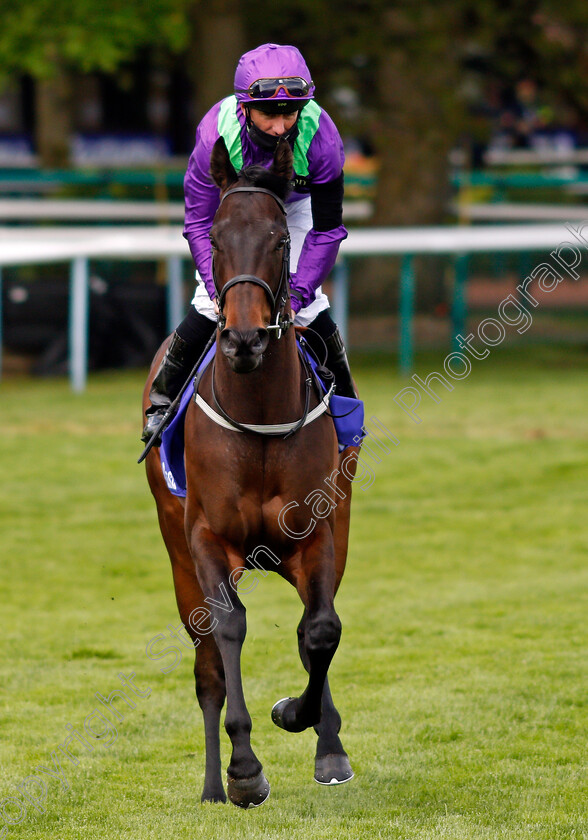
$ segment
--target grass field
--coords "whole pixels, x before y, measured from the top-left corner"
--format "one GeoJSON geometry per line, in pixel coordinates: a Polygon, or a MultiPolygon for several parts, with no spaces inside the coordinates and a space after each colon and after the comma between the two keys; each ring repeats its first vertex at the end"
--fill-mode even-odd
{"type": "MultiPolygon", "coordinates": [[[[357,358],[354,369],[368,408],[401,442],[373,466],[372,486],[355,490],[349,567],[337,601],[345,632],[331,670],[332,690],[344,720],[342,736],[357,777],[340,788],[321,788],[312,781],[315,734],[290,735],[272,726],[269,709],[278,698],[302,690],[303,674],[296,652],[295,628],[301,612],[294,590],[272,575],[247,597],[249,631],[244,656],[245,689],[254,724],[253,743],[273,788],[269,801],[257,811],[199,804],[203,773],[203,727],[194,697],[190,651],[175,670],[165,675],[144,653],[148,640],[178,622],[169,569],[142,467],[137,467],[141,374],[120,373],[93,376],[85,395],[72,395],[65,381],[7,380],[0,385],[1,697],[0,838],[119,838],[273,838],[385,838],[470,840],[588,838],[587,730],[588,350],[576,348],[541,347],[495,351],[437,404],[423,396],[420,425],[415,425],[392,400],[403,385],[390,358],[357,358]],[[17,806],[18,787],[39,765],[52,766],[51,754],[99,705],[95,695],[122,687],[118,674],[135,674],[135,685],[146,694],[115,725],[91,753],[79,745],[77,766],[61,756],[66,783],[48,775],[45,804],[17,806]]],[[[440,367],[440,356],[419,359],[420,376],[440,367]]],[[[228,740],[223,732],[223,765],[228,764],[228,740]]]]}

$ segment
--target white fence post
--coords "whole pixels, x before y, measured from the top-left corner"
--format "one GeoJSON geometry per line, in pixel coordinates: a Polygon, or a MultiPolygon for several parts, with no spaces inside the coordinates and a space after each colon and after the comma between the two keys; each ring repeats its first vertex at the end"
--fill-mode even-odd
{"type": "Polygon", "coordinates": [[[168,333],[172,333],[178,325],[183,320],[184,314],[183,289],[182,278],[182,258],[179,256],[170,256],[167,261],[167,313],[168,333]]]}
{"type": "Polygon", "coordinates": [[[347,262],[344,258],[340,258],[336,263],[333,269],[333,298],[332,303],[333,319],[337,324],[344,342],[347,343],[348,333],[348,293],[349,267],[347,262]]]}
{"type": "Polygon", "coordinates": [[[0,264],[0,380],[2,377],[2,368],[3,334],[3,318],[2,305],[3,295],[2,272],[2,267],[0,264]]]}
{"type": "Polygon", "coordinates": [[[89,333],[89,314],[88,259],[84,257],[77,257],[71,262],[70,281],[69,343],[69,364],[71,387],[76,392],[81,392],[85,390],[87,377],[89,333]]]}

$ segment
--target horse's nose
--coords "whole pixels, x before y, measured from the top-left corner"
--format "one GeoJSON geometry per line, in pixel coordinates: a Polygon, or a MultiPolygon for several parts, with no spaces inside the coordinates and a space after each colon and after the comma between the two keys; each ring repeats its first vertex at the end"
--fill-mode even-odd
{"type": "Polygon", "coordinates": [[[243,372],[254,369],[268,346],[269,334],[265,328],[261,328],[243,331],[232,328],[225,328],[220,334],[220,346],[222,351],[232,364],[236,364],[243,372]]]}

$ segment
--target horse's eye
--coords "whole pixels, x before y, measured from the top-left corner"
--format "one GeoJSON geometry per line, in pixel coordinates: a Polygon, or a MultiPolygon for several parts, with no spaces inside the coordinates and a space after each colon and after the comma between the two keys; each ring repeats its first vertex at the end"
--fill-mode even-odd
{"type": "Polygon", "coordinates": [[[287,239],[286,237],[282,237],[277,243],[276,248],[276,250],[282,250],[284,247],[286,243],[287,239]]]}
{"type": "Polygon", "coordinates": [[[209,238],[212,249],[217,250],[218,250],[218,247],[214,238],[211,234],[209,237],[209,238]]]}

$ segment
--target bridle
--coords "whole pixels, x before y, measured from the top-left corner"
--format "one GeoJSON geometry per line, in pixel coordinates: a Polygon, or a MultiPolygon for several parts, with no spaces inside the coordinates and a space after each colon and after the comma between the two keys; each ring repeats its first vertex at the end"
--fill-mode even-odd
{"type": "MultiPolygon", "coordinates": [[[[219,402],[214,386],[216,357],[213,357],[211,383],[212,397],[218,412],[210,406],[198,392],[199,376],[196,377],[194,388],[194,399],[208,417],[223,428],[241,432],[252,432],[258,435],[288,437],[326,412],[335,386],[333,382],[327,393],[319,399],[319,404],[310,411],[310,398],[314,376],[311,368],[299,346],[298,351],[305,378],[305,404],[301,417],[296,421],[280,424],[249,424],[241,423],[228,415],[219,402]]],[[[275,294],[265,280],[254,275],[243,274],[232,277],[219,291],[213,257],[212,264],[212,274],[217,297],[219,332],[225,328],[226,318],[223,312],[223,306],[227,291],[238,283],[250,283],[260,286],[265,292],[270,302],[272,311],[271,322],[267,329],[275,332],[277,340],[286,332],[293,322],[293,318],[286,312],[289,289],[290,236],[288,235],[284,244],[280,280],[275,294]]],[[[230,195],[237,192],[262,193],[271,196],[286,217],[286,210],[283,202],[271,191],[262,187],[246,186],[238,186],[226,191],[222,197],[219,206],[230,195]]]]}
{"type": "MultiPolygon", "coordinates": [[[[223,312],[223,306],[227,291],[239,283],[250,283],[260,286],[265,292],[271,304],[271,322],[267,329],[275,332],[278,340],[288,329],[294,320],[286,312],[286,307],[288,296],[290,249],[290,238],[289,233],[284,243],[280,278],[277,290],[275,294],[266,281],[254,275],[248,274],[238,275],[232,278],[219,290],[214,263],[214,254],[212,261],[212,275],[217,297],[218,315],[218,328],[220,332],[226,327],[226,317],[223,312]]],[[[268,195],[276,202],[282,213],[286,216],[286,209],[284,203],[271,191],[262,187],[248,186],[238,186],[227,190],[222,197],[219,206],[232,194],[241,192],[252,193],[262,193],[268,195]]]]}

